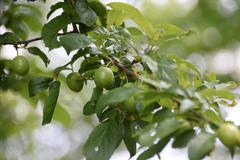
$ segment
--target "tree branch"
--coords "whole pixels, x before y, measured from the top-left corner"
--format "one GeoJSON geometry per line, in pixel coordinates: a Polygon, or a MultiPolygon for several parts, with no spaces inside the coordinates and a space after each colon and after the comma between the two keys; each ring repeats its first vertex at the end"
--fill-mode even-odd
{"type": "Polygon", "coordinates": [[[97,55],[100,57],[104,60],[108,61],[112,61],[113,64],[119,68],[117,69],[119,69],[125,73],[130,77],[132,77],[140,80],[149,85],[153,87],[153,88],[160,89],[160,87],[158,85],[154,84],[151,82],[145,80],[145,82],[141,76],[134,72],[129,70],[127,66],[119,62],[116,58],[112,56],[108,57],[103,55],[97,55]]]}
{"type": "Polygon", "coordinates": [[[128,69],[125,65],[121,64],[117,59],[112,56],[111,57],[113,64],[115,64],[118,68],[124,72],[129,76],[132,77],[136,77],[137,79],[138,75],[137,74],[129,70],[128,69]]]}
{"type": "MultiPolygon", "coordinates": [[[[38,37],[36,38],[35,38],[27,40],[18,41],[17,43],[0,43],[0,44],[7,45],[17,45],[24,44],[26,47],[29,43],[37,41],[42,40],[42,37],[38,37]]],[[[74,33],[74,31],[70,32],[62,33],[58,33],[58,36],[64,35],[72,33],[74,33]]]]}
{"type": "Polygon", "coordinates": [[[102,58],[104,59],[102,60],[110,61],[115,65],[122,71],[126,73],[128,76],[137,78],[139,76],[132,71],[128,70],[127,66],[126,66],[118,61],[115,57],[111,56],[109,57],[99,54],[101,55],[97,55],[102,58]]]}

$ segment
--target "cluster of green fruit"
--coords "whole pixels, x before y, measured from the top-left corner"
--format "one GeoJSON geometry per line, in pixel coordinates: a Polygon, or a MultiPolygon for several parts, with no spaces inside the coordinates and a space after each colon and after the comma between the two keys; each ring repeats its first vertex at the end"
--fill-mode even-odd
{"type": "MultiPolygon", "coordinates": [[[[108,89],[112,87],[114,83],[114,76],[113,72],[110,68],[101,66],[103,67],[99,67],[95,72],[94,79],[96,86],[100,88],[104,88],[108,89]]],[[[11,62],[11,67],[12,71],[18,75],[22,76],[26,75],[29,71],[30,66],[28,60],[23,56],[16,56],[11,62]]],[[[78,92],[79,92],[82,90],[84,82],[84,80],[80,73],[77,72],[73,72],[69,74],[66,79],[66,83],[68,87],[71,91],[78,92]]],[[[128,99],[128,100],[124,102],[123,106],[125,107],[121,108],[127,111],[126,112],[132,113],[136,113],[135,100],[135,99],[133,96],[128,99]]]]}
{"type": "MultiPolygon", "coordinates": [[[[233,148],[237,146],[240,146],[240,132],[238,127],[233,124],[227,123],[223,123],[225,124],[220,125],[216,133],[218,137],[223,144],[229,148],[233,148]]],[[[94,79],[95,82],[97,87],[102,88],[107,88],[105,89],[111,88],[114,82],[114,75],[111,69],[102,66],[98,68],[95,72],[94,79]]],[[[30,66],[28,60],[23,56],[16,56],[11,62],[11,67],[12,71],[18,75],[22,76],[26,75],[29,71],[30,66]]],[[[72,72],[67,76],[66,81],[67,85],[69,89],[75,92],[78,92],[82,90],[84,82],[84,80],[81,75],[77,72],[72,72]]],[[[136,111],[136,101],[134,96],[133,96],[128,99],[128,100],[124,102],[123,107],[127,112],[131,113],[135,113],[136,111]]]]}
{"type": "MultiPolygon", "coordinates": [[[[110,69],[106,67],[99,67],[95,72],[95,80],[94,78],[97,87],[102,88],[108,88],[112,87],[112,86],[114,82],[114,75],[111,69],[110,69]]],[[[68,85],[69,89],[75,92],[78,92],[82,90],[84,82],[84,80],[78,72],[73,72],[69,74],[66,79],[67,87],[68,85]]]]}
{"type": "Polygon", "coordinates": [[[30,67],[30,65],[27,59],[23,56],[16,56],[11,62],[11,67],[12,71],[18,75],[22,76],[26,75],[29,71],[30,67]]]}
{"type": "MultiPolygon", "coordinates": [[[[108,89],[112,87],[114,83],[114,76],[113,72],[110,68],[102,66],[95,70],[94,79],[95,83],[98,88],[104,88],[108,89]]],[[[83,87],[84,81],[83,77],[77,72],[73,72],[69,74],[66,79],[66,83],[69,89],[75,92],[79,92],[81,91],[83,87]]],[[[133,96],[124,102],[120,108],[125,111],[133,114],[137,112],[136,107],[136,97],[133,96]]]]}

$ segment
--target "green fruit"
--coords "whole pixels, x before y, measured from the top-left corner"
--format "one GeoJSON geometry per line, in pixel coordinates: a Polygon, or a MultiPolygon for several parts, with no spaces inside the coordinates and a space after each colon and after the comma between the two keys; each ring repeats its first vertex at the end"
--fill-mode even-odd
{"type": "Polygon", "coordinates": [[[136,113],[137,112],[136,107],[135,99],[133,95],[132,97],[131,97],[124,102],[124,108],[127,112],[132,113],[136,113]]]}
{"type": "Polygon", "coordinates": [[[102,88],[108,88],[112,87],[112,86],[114,82],[114,75],[112,71],[112,70],[106,67],[102,67],[98,68],[95,72],[95,82],[97,87],[102,88]]]}
{"type": "Polygon", "coordinates": [[[23,56],[16,56],[11,62],[11,67],[14,72],[19,75],[22,76],[26,75],[29,71],[30,66],[28,60],[23,56]]]}
{"type": "Polygon", "coordinates": [[[235,146],[239,144],[240,140],[240,132],[238,128],[234,125],[229,123],[227,123],[220,125],[220,126],[217,131],[218,136],[222,143],[226,146],[230,148],[234,148],[235,146]]]}
{"type": "Polygon", "coordinates": [[[73,72],[69,74],[66,79],[67,87],[68,85],[69,89],[75,92],[78,92],[82,90],[84,82],[82,79],[80,74],[76,72],[73,72]]]}

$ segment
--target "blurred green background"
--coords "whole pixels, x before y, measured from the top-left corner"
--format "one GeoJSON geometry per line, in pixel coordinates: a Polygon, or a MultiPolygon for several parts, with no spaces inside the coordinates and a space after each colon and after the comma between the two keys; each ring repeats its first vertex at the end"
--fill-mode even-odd
{"type": "MultiPolygon", "coordinates": [[[[27,83],[32,75],[38,75],[51,74],[50,70],[70,60],[63,49],[57,49],[48,53],[48,57],[52,60],[47,70],[43,63],[37,58],[25,53],[25,50],[20,50],[20,54],[25,54],[31,61],[31,71],[29,75],[23,78],[14,76],[7,77],[0,72],[0,160],[76,160],[83,159],[81,152],[82,146],[92,129],[97,123],[95,117],[86,117],[82,115],[82,111],[83,105],[87,102],[90,97],[93,85],[90,81],[80,94],[76,94],[70,91],[64,86],[61,87],[60,100],[54,115],[54,120],[51,125],[41,126],[42,112],[42,100],[46,95],[43,94],[33,99],[28,98],[27,89],[27,83]]],[[[171,23],[185,30],[191,29],[196,33],[189,36],[182,40],[175,40],[160,47],[162,54],[170,54],[174,53],[186,58],[198,65],[203,72],[216,72],[222,81],[231,80],[239,81],[240,75],[240,0],[123,0],[118,1],[130,3],[141,10],[144,15],[155,25],[162,23],[171,23]]],[[[40,35],[39,30],[44,22],[46,22],[46,15],[51,5],[58,1],[48,0],[44,3],[38,1],[30,4],[38,6],[41,12],[34,15],[29,14],[24,8],[10,8],[11,0],[0,0],[0,34],[9,30],[9,28],[20,33],[22,37],[35,37],[40,35]],[[20,22],[21,17],[25,23],[20,22]]],[[[11,59],[16,56],[16,52],[14,48],[10,46],[0,46],[0,62],[11,59]]],[[[163,159],[170,159],[177,154],[179,159],[177,160],[187,160],[185,150],[175,150],[171,152],[169,148],[163,152],[163,159]]],[[[213,159],[220,160],[224,160],[231,159],[226,149],[220,146],[213,159]]],[[[112,158],[113,160],[128,159],[128,155],[121,146],[118,151],[112,158]]],[[[229,117],[233,119],[238,125],[240,123],[237,119],[236,109],[234,113],[230,111],[229,117]]],[[[43,48],[45,47],[41,42],[37,42],[33,44],[43,48]]],[[[64,83],[64,76],[69,72],[64,72],[60,80],[64,83]]],[[[104,0],[103,2],[107,3],[114,0],[104,0]]],[[[16,3],[27,3],[20,0],[16,3]]],[[[79,62],[73,67],[78,68],[79,62]]],[[[48,49],[43,49],[47,53],[48,49]]],[[[235,159],[240,158],[236,155],[235,159]]]]}

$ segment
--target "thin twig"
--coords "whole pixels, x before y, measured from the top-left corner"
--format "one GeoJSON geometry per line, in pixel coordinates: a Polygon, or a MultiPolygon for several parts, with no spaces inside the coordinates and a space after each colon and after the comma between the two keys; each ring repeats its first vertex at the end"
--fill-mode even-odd
{"type": "Polygon", "coordinates": [[[147,55],[148,54],[151,52],[154,46],[150,44],[148,44],[148,47],[144,50],[146,50],[145,54],[147,55]]]}
{"type": "Polygon", "coordinates": [[[105,61],[110,61],[122,71],[126,73],[127,75],[131,77],[136,77],[136,78],[139,76],[132,71],[128,70],[128,68],[123,64],[119,62],[116,58],[112,56],[108,57],[100,54],[101,55],[97,55],[100,57],[105,61]]]}
{"type": "Polygon", "coordinates": [[[128,68],[124,65],[119,62],[115,57],[111,56],[111,59],[113,63],[114,64],[121,70],[127,74],[128,76],[133,77],[138,77],[137,74],[136,74],[132,71],[128,70],[128,68]]]}
{"type": "Polygon", "coordinates": [[[132,46],[132,48],[136,53],[137,55],[141,55],[140,54],[137,48],[129,42],[127,40],[126,42],[131,48],[132,46]]]}
{"type": "MultiPolygon", "coordinates": [[[[102,60],[108,61],[112,61],[113,64],[119,68],[117,69],[119,69],[129,76],[130,77],[131,77],[141,80],[141,77],[137,74],[135,72],[131,71],[123,64],[119,62],[116,58],[112,56],[108,57],[103,55],[97,55],[102,58],[104,59],[102,60]]],[[[159,88],[157,87],[151,83],[146,81],[143,81],[146,83],[151,86],[155,88],[159,88]]]]}
{"type": "MultiPolygon", "coordinates": [[[[27,40],[18,41],[17,43],[3,43],[5,42],[1,43],[0,44],[7,45],[17,45],[24,44],[25,46],[32,42],[38,41],[44,39],[42,37],[39,37],[35,38],[27,40]]],[[[70,32],[62,33],[58,33],[58,36],[64,35],[72,33],[74,33],[74,31],[70,32]]]]}

